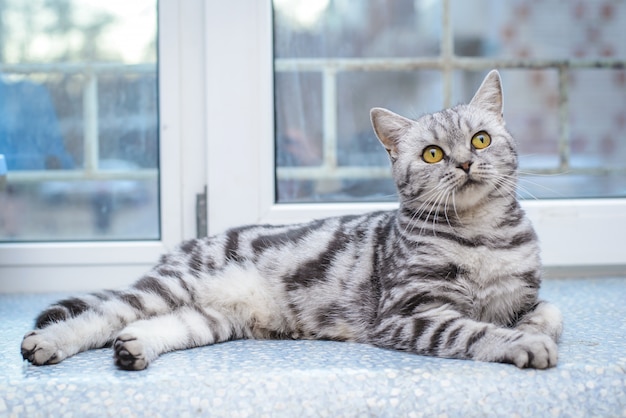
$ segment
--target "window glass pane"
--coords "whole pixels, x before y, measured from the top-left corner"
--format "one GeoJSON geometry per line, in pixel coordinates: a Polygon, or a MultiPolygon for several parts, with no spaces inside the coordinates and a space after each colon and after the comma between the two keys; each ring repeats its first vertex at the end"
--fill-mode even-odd
{"type": "Polygon", "coordinates": [[[572,172],[581,172],[576,176],[580,179],[576,187],[581,196],[626,196],[626,70],[577,70],[571,72],[570,78],[571,82],[570,98],[571,134],[570,148],[572,172]]]}
{"type": "Polygon", "coordinates": [[[344,0],[274,0],[275,36],[275,57],[280,58],[365,58],[427,56],[438,56],[440,49],[440,27],[441,15],[439,2],[424,0],[366,0],[362,1],[344,0]]]}
{"type": "MultiPolygon", "coordinates": [[[[464,1],[452,0],[451,5],[455,50],[456,54],[467,57],[503,59],[525,66],[549,67],[545,69],[502,70],[505,98],[505,115],[510,130],[519,142],[521,177],[519,195],[529,198],[616,197],[626,196],[626,71],[609,67],[623,68],[626,61],[626,3],[611,1],[587,1],[565,2],[558,0],[533,1],[521,0],[506,2],[495,0],[464,1]],[[571,61],[571,68],[563,70],[561,82],[558,67],[563,60],[571,61]],[[490,25],[470,25],[480,17],[490,25]]],[[[455,87],[454,92],[458,101],[471,96],[471,88],[479,83],[485,72],[460,72],[462,81],[472,80],[468,83],[461,83],[463,93],[455,87]]]]}
{"type": "Polygon", "coordinates": [[[589,59],[612,58],[626,59],[626,45],[623,41],[626,37],[626,3],[618,1],[579,0],[575,1],[549,0],[538,1],[530,0],[513,0],[509,1],[491,0],[451,0],[451,10],[455,39],[455,54],[462,56],[485,56],[501,58],[563,59],[589,59]]]}
{"type": "Polygon", "coordinates": [[[505,93],[505,117],[510,130],[519,142],[521,180],[519,192],[523,198],[626,197],[626,42],[626,2],[535,0],[453,0],[446,2],[405,0],[331,1],[274,0],[277,182],[277,202],[394,200],[386,154],[378,144],[369,123],[369,109],[378,105],[412,118],[470,99],[487,71],[496,66],[501,71],[505,93]]]}
{"type": "Polygon", "coordinates": [[[277,179],[277,201],[285,202],[395,200],[395,188],[391,181],[387,154],[374,135],[369,120],[369,109],[376,106],[386,106],[398,112],[415,117],[442,104],[442,79],[439,71],[407,69],[394,63],[394,57],[401,62],[408,57],[419,57],[431,60],[440,54],[441,2],[406,0],[385,1],[381,0],[356,1],[338,0],[274,0],[275,31],[275,72],[277,179]]]}
{"type": "Polygon", "coordinates": [[[0,144],[0,154],[4,155],[8,171],[0,190],[0,241],[115,240],[159,239],[158,107],[156,46],[157,26],[157,0],[115,1],[78,0],[48,1],[1,0],[0,5],[0,144]]]}

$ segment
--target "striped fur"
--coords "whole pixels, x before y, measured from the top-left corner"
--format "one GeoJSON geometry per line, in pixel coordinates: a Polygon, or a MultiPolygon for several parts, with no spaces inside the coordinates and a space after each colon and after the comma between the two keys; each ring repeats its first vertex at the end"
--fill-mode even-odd
{"type": "Polygon", "coordinates": [[[184,242],[128,289],[105,291],[59,301],[38,315],[35,330],[28,333],[22,342],[22,357],[37,365],[57,363],[78,352],[112,344],[116,364],[122,369],[141,370],[165,352],[243,338],[326,339],[366,343],[385,348],[443,357],[512,363],[520,367],[548,368],[557,365],[557,342],[561,332],[561,316],[557,308],[536,298],[541,281],[539,249],[536,235],[515,197],[517,159],[514,142],[503,124],[500,75],[491,71],[469,105],[462,105],[412,121],[382,109],[372,109],[373,129],[389,153],[401,201],[398,211],[329,218],[291,226],[254,225],[232,229],[221,235],[184,242]],[[439,163],[428,164],[421,157],[428,145],[438,145],[446,155],[439,163]],[[484,150],[471,147],[470,138],[478,131],[488,132],[493,141],[484,150]]]}

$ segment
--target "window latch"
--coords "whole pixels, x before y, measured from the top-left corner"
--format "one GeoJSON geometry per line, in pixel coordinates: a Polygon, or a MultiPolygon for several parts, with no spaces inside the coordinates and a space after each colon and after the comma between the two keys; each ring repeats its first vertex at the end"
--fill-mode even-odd
{"type": "Polygon", "coordinates": [[[205,185],[202,193],[196,194],[196,237],[199,238],[205,237],[208,235],[207,214],[208,216],[207,193],[207,186],[205,185]]]}

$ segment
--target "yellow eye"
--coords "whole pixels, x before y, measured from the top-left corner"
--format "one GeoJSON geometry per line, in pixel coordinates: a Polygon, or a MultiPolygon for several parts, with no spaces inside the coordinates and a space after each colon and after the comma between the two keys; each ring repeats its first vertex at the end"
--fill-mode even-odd
{"type": "Polygon", "coordinates": [[[472,138],[471,142],[475,149],[483,149],[489,146],[491,142],[491,139],[488,133],[484,131],[483,131],[476,133],[472,138]]]}
{"type": "Polygon", "coordinates": [[[441,148],[437,146],[431,145],[424,149],[422,156],[425,162],[430,163],[436,163],[442,160],[444,156],[444,152],[441,148]]]}

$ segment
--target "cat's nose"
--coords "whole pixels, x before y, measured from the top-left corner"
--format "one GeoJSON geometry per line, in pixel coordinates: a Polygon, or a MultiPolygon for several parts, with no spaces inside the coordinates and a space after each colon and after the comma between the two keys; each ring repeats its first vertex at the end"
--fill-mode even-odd
{"type": "Polygon", "coordinates": [[[473,162],[471,161],[467,161],[465,162],[460,164],[456,167],[460,168],[467,173],[469,173],[470,168],[473,162]]]}

